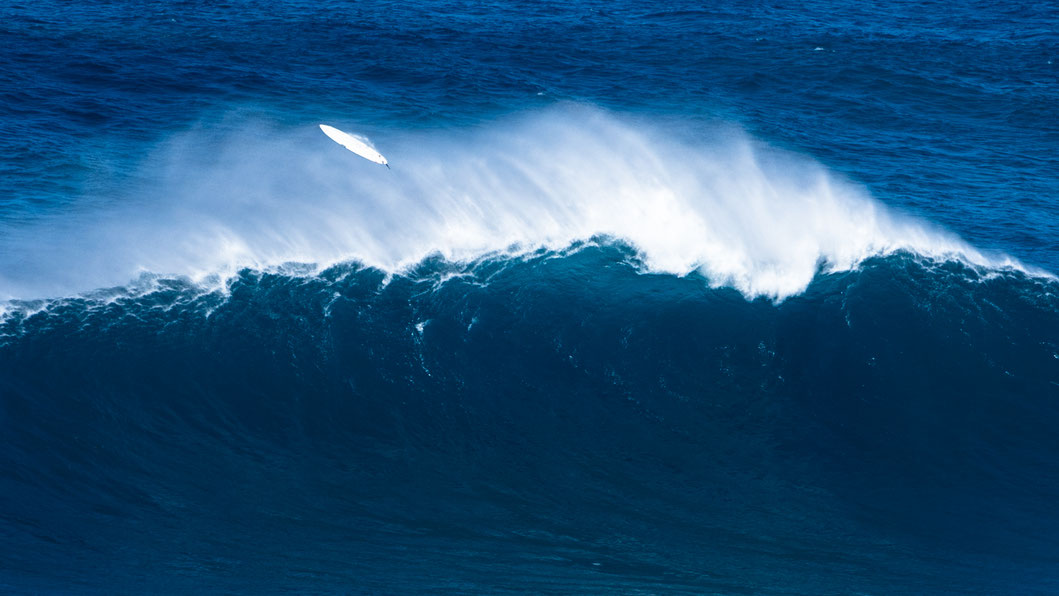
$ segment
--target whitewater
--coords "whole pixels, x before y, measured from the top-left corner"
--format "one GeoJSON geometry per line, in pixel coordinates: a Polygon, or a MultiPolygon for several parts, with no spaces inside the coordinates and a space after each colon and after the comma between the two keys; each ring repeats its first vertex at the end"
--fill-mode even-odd
{"type": "Polygon", "coordinates": [[[39,0],[0,6],[0,407],[0,593],[25,594],[910,594],[1059,594],[1059,281],[1059,12],[1046,3],[689,2],[558,1],[164,2],[39,0]],[[380,158],[357,143],[335,144],[321,124],[370,140],[380,158]]]}
{"type": "Polygon", "coordinates": [[[518,255],[539,249],[558,250],[592,239],[612,239],[634,246],[644,271],[679,275],[700,272],[712,287],[733,287],[747,297],[781,300],[804,291],[818,273],[850,271],[868,258],[906,251],[931,260],[956,260],[979,268],[1047,274],[1003,254],[982,252],[940,227],[886,207],[861,188],[802,156],[766,145],[731,125],[689,126],[678,121],[624,115],[572,103],[468,128],[377,132],[395,166],[392,172],[361,163],[310,128],[277,128],[253,121],[221,134],[197,127],[160,144],[142,164],[144,183],[116,201],[87,200],[83,209],[8,225],[0,239],[0,295],[11,301],[67,296],[157,277],[180,277],[204,284],[219,284],[244,268],[268,270],[294,262],[324,268],[349,260],[398,275],[431,256],[461,263],[496,254],[518,255]]]}

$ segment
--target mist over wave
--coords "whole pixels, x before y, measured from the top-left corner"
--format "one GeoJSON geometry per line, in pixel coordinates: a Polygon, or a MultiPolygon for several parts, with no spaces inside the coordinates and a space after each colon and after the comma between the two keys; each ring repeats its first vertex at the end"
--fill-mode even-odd
{"type": "Polygon", "coordinates": [[[633,245],[647,270],[684,275],[698,270],[712,285],[733,287],[748,297],[786,298],[805,290],[818,271],[845,271],[869,257],[904,250],[931,258],[956,259],[975,266],[1022,268],[1009,257],[985,255],[961,240],[922,221],[895,214],[861,190],[809,160],[768,147],[731,128],[689,131],[678,122],[649,121],[577,105],[565,105],[472,128],[441,130],[360,130],[354,123],[333,123],[354,132],[368,132],[395,168],[391,172],[360,159],[323,137],[314,125],[282,131],[254,122],[231,134],[200,128],[171,139],[145,161],[144,186],[119,199],[30,224],[12,225],[0,239],[0,297],[12,299],[67,295],[127,283],[144,273],[188,277],[194,281],[230,276],[243,267],[265,269],[294,261],[324,266],[351,260],[389,272],[400,272],[434,254],[458,262],[497,252],[560,249],[578,241],[605,235],[633,245]]]}
{"type": "Polygon", "coordinates": [[[1059,594],[1059,259],[1059,63],[1055,3],[669,2],[662,6],[633,2],[161,2],[41,0],[0,4],[0,220],[0,593],[25,594],[911,594],[1059,594]],[[369,138],[394,169],[367,162],[325,137],[320,123],[369,138]]]}

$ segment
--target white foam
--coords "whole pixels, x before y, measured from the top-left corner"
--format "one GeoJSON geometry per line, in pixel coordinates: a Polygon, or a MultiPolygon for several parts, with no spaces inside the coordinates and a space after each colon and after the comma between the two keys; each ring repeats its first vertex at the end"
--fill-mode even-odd
{"type": "Polygon", "coordinates": [[[0,297],[23,299],[65,295],[125,283],[145,272],[204,280],[230,275],[244,267],[271,268],[291,261],[327,265],[355,259],[393,274],[436,252],[454,261],[503,250],[561,249],[579,240],[607,234],[635,245],[649,270],[683,275],[699,270],[714,284],[734,287],[749,297],[785,298],[803,291],[821,266],[828,271],[850,270],[868,257],[905,249],[932,258],[954,258],[982,267],[1022,267],[1011,258],[986,256],[953,235],[914,219],[895,215],[856,186],[839,180],[812,161],[774,151],[730,129],[688,134],[579,106],[566,106],[471,130],[376,133],[377,142],[391,157],[392,172],[358,160],[317,133],[312,125],[293,132],[247,130],[218,144],[203,133],[189,133],[168,143],[151,162],[152,184],[118,205],[4,230],[0,242],[0,297]]]}

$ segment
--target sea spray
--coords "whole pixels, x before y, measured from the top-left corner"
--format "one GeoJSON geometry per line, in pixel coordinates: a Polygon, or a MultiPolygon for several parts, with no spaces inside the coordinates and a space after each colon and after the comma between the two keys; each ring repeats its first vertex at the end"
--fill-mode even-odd
{"type": "Polygon", "coordinates": [[[557,249],[594,237],[609,237],[635,246],[647,271],[686,275],[697,270],[714,286],[731,286],[747,296],[783,299],[803,291],[819,271],[848,271],[866,258],[906,250],[933,259],[954,259],[981,267],[1023,268],[1004,255],[986,255],[930,223],[896,214],[861,189],[806,158],[776,150],[729,127],[677,132],[671,123],[649,121],[579,105],[565,105],[515,116],[475,128],[379,133],[400,171],[387,171],[353,159],[310,127],[276,130],[251,123],[220,141],[201,131],[176,137],[157,151],[143,176],[152,182],[118,203],[16,228],[0,239],[0,297],[25,299],[64,295],[124,284],[141,275],[180,276],[195,280],[230,276],[242,268],[268,268],[293,261],[326,267],[351,260],[392,273],[402,271],[434,254],[453,261],[472,260],[491,253],[557,249]]]}

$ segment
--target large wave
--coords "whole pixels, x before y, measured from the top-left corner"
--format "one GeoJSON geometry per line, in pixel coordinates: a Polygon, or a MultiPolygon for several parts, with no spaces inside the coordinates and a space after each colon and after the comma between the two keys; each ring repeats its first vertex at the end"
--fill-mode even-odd
{"type": "Polygon", "coordinates": [[[103,586],[120,593],[228,591],[503,592],[516,577],[520,589],[533,592],[799,593],[898,592],[975,593],[1055,586],[1054,551],[1059,474],[1054,427],[1059,423],[1059,307],[1055,284],[1014,272],[984,275],[957,262],[929,262],[908,253],[867,260],[857,271],[817,277],[804,293],[777,304],[745,300],[734,289],[704,289],[702,277],[641,274],[631,246],[588,242],[569,251],[484,259],[463,266],[433,258],[401,276],[347,263],[307,275],[242,270],[220,294],[183,280],[156,280],[153,292],[54,301],[45,315],[7,317],[0,325],[0,493],[1,529],[17,565],[0,566],[0,583],[15,591],[61,593],[68,585],[103,586]]]}
{"type": "Polygon", "coordinates": [[[277,130],[260,124],[223,134],[203,128],[173,138],[145,161],[142,187],[47,220],[9,225],[0,239],[0,297],[24,299],[66,295],[126,283],[142,274],[187,277],[195,281],[228,278],[242,268],[268,269],[290,261],[326,266],[351,260],[392,273],[405,270],[433,254],[455,261],[472,260],[488,254],[562,248],[592,237],[609,236],[633,245],[645,270],[683,275],[700,271],[712,286],[732,286],[748,297],[786,298],[803,291],[819,271],[845,271],[871,257],[902,250],[937,259],[954,259],[985,268],[1022,268],[1008,256],[983,254],[956,237],[922,221],[897,214],[814,162],[767,147],[730,128],[688,130],[684,123],[651,122],[573,104],[471,128],[454,130],[376,131],[375,140],[394,165],[389,172],[343,151],[313,128],[277,130]]]}

